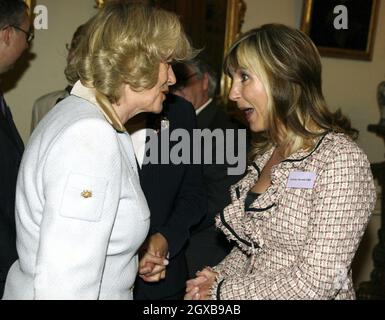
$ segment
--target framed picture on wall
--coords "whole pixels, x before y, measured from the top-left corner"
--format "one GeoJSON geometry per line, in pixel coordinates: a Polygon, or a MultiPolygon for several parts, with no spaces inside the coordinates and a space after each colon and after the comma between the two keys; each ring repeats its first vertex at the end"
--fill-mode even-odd
{"type": "Polygon", "coordinates": [[[379,4],[379,0],[367,0],[363,1],[351,0],[304,0],[301,29],[309,35],[318,48],[321,55],[342,58],[366,60],[371,60],[373,51],[379,4]]]}
{"type": "Polygon", "coordinates": [[[29,9],[29,11],[30,17],[32,14],[33,9],[32,11],[32,9],[34,4],[32,0],[24,0],[24,2],[28,5],[29,9]]]}

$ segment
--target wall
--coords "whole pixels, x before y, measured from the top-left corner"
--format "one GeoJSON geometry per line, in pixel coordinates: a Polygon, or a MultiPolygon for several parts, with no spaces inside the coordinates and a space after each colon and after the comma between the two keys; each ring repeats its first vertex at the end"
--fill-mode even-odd
{"type": "Polygon", "coordinates": [[[66,57],[67,51],[65,47],[65,43],[70,43],[73,33],[79,25],[88,20],[96,11],[93,0],[68,0],[64,1],[52,0],[37,0],[36,3],[47,7],[48,11],[48,30],[36,30],[33,45],[30,51],[35,56],[26,63],[26,59],[20,59],[16,66],[16,70],[12,70],[2,80],[6,89],[12,84],[12,89],[5,92],[5,98],[10,106],[17,126],[24,141],[26,142],[30,134],[31,115],[33,102],[42,95],[55,90],[63,89],[66,85],[66,80],[63,73],[66,63],[66,57]],[[13,78],[16,74],[20,77],[17,79],[13,78]]]}
{"type": "MultiPolygon", "coordinates": [[[[370,162],[379,162],[384,160],[384,144],[382,140],[366,130],[368,124],[379,123],[379,111],[376,98],[376,91],[378,83],[385,80],[385,1],[380,1],[380,9],[375,42],[373,59],[371,62],[355,60],[328,58],[322,58],[323,70],[323,88],[325,96],[332,111],[341,108],[342,112],[349,116],[354,127],[360,131],[359,145],[367,154],[370,162]]],[[[303,0],[245,0],[247,8],[243,30],[244,31],[265,23],[274,22],[284,23],[293,27],[299,28],[301,20],[303,0]]],[[[353,266],[354,276],[356,287],[361,281],[368,280],[372,265],[371,253],[374,246],[378,241],[377,232],[380,226],[379,205],[378,203],[375,212],[371,219],[363,240],[358,251],[353,266]]]]}

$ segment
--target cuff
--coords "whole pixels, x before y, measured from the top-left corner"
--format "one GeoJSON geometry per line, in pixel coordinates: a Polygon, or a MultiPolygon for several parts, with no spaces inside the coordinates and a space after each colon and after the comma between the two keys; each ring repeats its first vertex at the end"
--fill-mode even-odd
{"type": "Polygon", "coordinates": [[[224,278],[219,275],[218,275],[215,280],[210,290],[210,296],[209,294],[210,300],[222,300],[221,293],[221,288],[225,280],[224,278]]]}

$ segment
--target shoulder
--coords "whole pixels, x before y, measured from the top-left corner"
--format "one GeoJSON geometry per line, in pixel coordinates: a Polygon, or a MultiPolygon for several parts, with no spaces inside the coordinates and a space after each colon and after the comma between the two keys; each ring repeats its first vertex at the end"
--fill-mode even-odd
{"type": "MultiPolygon", "coordinates": [[[[42,121],[37,134],[44,139],[67,144],[82,144],[87,145],[95,144],[99,145],[106,141],[111,141],[111,137],[117,137],[117,132],[106,120],[100,110],[96,106],[85,100],[74,96],[69,96],[58,104],[42,121]]],[[[111,144],[106,144],[104,148],[109,148],[111,144]]]]}
{"type": "Polygon", "coordinates": [[[65,90],[58,90],[44,95],[40,97],[35,101],[34,106],[35,107],[37,107],[41,105],[52,104],[50,103],[55,104],[58,99],[67,97],[69,95],[67,91],[65,90]]]}
{"type": "Polygon", "coordinates": [[[196,122],[196,117],[194,108],[192,104],[183,98],[173,94],[169,94],[164,104],[164,110],[163,112],[170,121],[174,120],[186,123],[196,122]]]}
{"type": "Polygon", "coordinates": [[[369,167],[370,165],[368,158],[364,151],[358,146],[356,142],[349,137],[344,134],[340,133],[330,133],[325,136],[323,141],[320,146],[320,151],[317,157],[323,161],[334,164],[340,164],[342,167],[359,166],[369,167]]]}

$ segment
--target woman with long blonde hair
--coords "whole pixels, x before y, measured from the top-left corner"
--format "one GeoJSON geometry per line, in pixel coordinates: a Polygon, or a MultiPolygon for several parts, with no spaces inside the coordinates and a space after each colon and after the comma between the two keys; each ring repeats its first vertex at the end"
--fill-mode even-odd
{"type": "Polygon", "coordinates": [[[317,49],[308,36],[302,32],[280,24],[268,24],[247,32],[230,48],[224,67],[233,80],[229,97],[245,115],[252,130],[258,137],[251,155],[253,161],[245,178],[231,188],[232,203],[217,216],[217,225],[236,245],[230,254],[217,266],[203,270],[187,283],[185,299],[351,299],[355,297],[352,283],[351,264],[375,204],[375,191],[369,161],[364,153],[353,140],[358,133],[351,128],[348,120],[339,113],[329,111],[322,93],[321,62],[317,49]]]}

